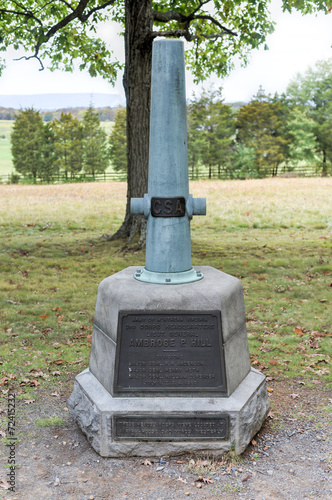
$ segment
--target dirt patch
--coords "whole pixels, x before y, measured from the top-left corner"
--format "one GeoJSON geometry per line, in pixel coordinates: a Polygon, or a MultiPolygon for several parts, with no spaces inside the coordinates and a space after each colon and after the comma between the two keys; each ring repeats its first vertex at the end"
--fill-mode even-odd
{"type": "MultiPolygon", "coordinates": [[[[72,388],[71,380],[58,397],[49,395],[42,389],[38,388],[33,396],[34,402],[26,403],[29,399],[16,401],[17,438],[16,452],[18,465],[15,494],[5,489],[6,469],[8,454],[4,435],[0,447],[0,497],[13,500],[22,498],[26,500],[47,499],[92,499],[177,500],[182,498],[205,499],[232,499],[237,498],[261,500],[283,499],[300,500],[312,498],[328,499],[332,497],[331,411],[332,395],[318,382],[314,389],[308,387],[300,380],[275,379],[268,382],[272,409],[266,423],[240,458],[231,455],[215,457],[206,456],[154,457],[119,459],[101,458],[91,447],[66,410],[66,403],[72,388]],[[46,423],[47,427],[39,426],[46,423]]],[[[3,431],[5,424],[7,395],[3,393],[0,405],[3,431]]]]}

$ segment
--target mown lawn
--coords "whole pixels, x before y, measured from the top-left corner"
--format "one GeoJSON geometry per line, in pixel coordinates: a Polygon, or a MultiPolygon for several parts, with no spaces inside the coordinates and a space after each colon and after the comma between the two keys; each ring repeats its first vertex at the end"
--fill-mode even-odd
{"type": "MultiPolygon", "coordinates": [[[[126,183],[93,183],[87,184],[41,186],[0,185],[0,269],[1,273],[0,324],[0,389],[7,390],[8,386],[18,387],[23,398],[40,384],[51,387],[71,382],[76,374],[89,365],[92,326],[98,283],[104,278],[130,265],[143,265],[145,258],[145,250],[137,250],[135,244],[127,246],[126,241],[105,242],[101,235],[114,232],[123,220],[126,197],[126,183]]],[[[331,308],[332,282],[332,178],[314,178],[310,179],[274,179],[239,181],[199,181],[191,183],[191,191],[195,197],[207,197],[208,216],[194,218],[192,225],[192,247],[193,265],[209,265],[239,278],[244,286],[248,333],[252,364],[270,377],[278,375],[301,378],[310,386],[322,380],[332,388],[330,369],[332,322],[331,308]]]]}

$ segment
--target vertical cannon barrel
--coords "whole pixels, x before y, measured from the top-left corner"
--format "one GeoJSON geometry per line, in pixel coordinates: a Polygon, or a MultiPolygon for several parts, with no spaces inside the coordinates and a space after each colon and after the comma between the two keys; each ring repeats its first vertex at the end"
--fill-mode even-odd
{"type": "Polygon", "coordinates": [[[192,282],[202,278],[202,273],[193,269],[191,263],[190,219],[195,215],[206,215],[206,199],[194,199],[189,193],[187,135],[185,80],[184,45],[182,41],[171,39],[156,40],[153,45],[152,66],[150,127],[148,194],[145,194],[143,199],[131,199],[131,210],[132,214],[144,214],[147,219],[146,262],[145,269],[135,272],[135,278],[145,282],[172,284],[192,282]]]}

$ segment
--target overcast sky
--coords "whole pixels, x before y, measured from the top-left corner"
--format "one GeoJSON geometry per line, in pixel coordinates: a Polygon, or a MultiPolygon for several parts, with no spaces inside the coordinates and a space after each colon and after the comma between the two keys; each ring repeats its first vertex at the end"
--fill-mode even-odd
{"type": "MultiPolygon", "coordinates": [[[[272,0],[272,15],[277,24],[275,32],[268,36],[267,43],[270,50],[266,52],[262,49],[253,51],[248,66],[244,69],[237,63],[236,68],[226,80],[222,81],[215,78],[202,84],[208,89],[212,81],[216,87],[223,86],[223,94],[226,102],[247,101],[256,93],[260,84],[268,93],[283,92],[291,79],[295,77],[298,72],[303,73],[309,66],[313,66],[317,60],[332,58],[332,15],[304,16],[298,13],[288,14],[283,14],[280,8],[281,0],[272,0]]],[[[60,71],[52,72],[48,70],[39,71],[39,63],[35,60],[14,62],[13,58],[19,55],[11,51],[6,54],[7,66],[0,80],[0,95],[54,93],[110,93],[123,94],[122,83],[120,74],[115,87],[111,87],[106,81],[100,78],[91,78],[88,74],[77,71],[73,73],[65,73],[60,71]]],[[[118,30],[118,26],[113,23],[101,28],[100,32],[103,37],[110,41],[110,46],[119,59],[123,62],[123,37],[115,36],[118,30]]],[[[191,74],[187,73],[187,98],[191,97],[193,91],[200,90],[192,83],[191,74]]]]}

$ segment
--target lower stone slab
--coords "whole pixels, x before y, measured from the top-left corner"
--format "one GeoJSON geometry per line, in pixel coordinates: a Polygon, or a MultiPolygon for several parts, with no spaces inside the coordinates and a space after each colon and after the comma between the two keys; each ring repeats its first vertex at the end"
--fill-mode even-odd
{"type": "Polygon", "coordinates": [[[101,456],[109,457],[165,455],[203,451],[217,454],[234,449],[237,454],[242,453],[261,426],[269,410],[269,403],[264,375],[253,368],[230,397],[155,397],[112,397],[88,369],[79,374],[76,378],[73,392],[68,401],[69,412],[88,439],[92,446],[101,456]]]}

